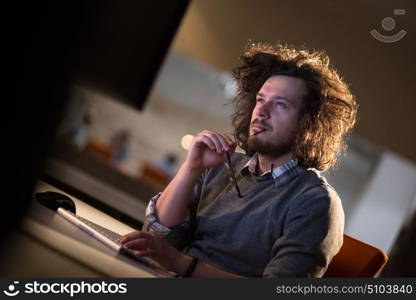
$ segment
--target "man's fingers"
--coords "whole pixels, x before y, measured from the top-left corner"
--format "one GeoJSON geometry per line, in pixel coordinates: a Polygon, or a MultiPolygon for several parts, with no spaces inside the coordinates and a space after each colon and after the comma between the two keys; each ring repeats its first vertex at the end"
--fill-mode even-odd
{"type": "Polygon", "coordinates": [[[223,145],[223,147],[227,152],[231,151],[234,147],[234,143],[227,135],[222,133],[218,133],[218,137],[221,141],[223,145]]]}
{"type": "Polygon", "coordinates": [[[138,238],[144,237],[149,235],[151,233],[140,231],[133,231],[135,232],[131,232],[120,237],[119,237],[118,241],[122,243],[125,243],[138,238]]]}
{"type": "Polygon", "coordinates": [[[235,142],[228,136],[226,134],[205,130],[198,134],[196,138],[196,142],[205,144],[210,150],[215,151],[218,153],[222,153],[222,152],[226,151],[230,153],[235,149],[235,142]]]}
{"type": "Polygon", "coordinates": [[[213,133],[207,136],[215,143],[217,151],[217,153],[221,153],[222,152],[224,148],[224,144],[221,139],[219,135],[215,133],[213,133]]]}
{"type": "Polygon", "coordinates": [[[219,133],[215,132],[210,132],[206,133],[206,136],[211,139],[211,140],[215,145],[218,153],[222,153],[224,151],[228,151],[230,150],[230,146],[229,142],[224,134],[219,133]]]}
{"type": "Polygon", "coordinates": [[[149,248],[145,248],[147,249],[140,250],[138,251],[138,255],[142,257],[151,257],[151,258],[158,254],[157,250],[156,250],[149,248]]]}
{"type": "Polygon", "coordinates": [[[125,242],[129,241],[135,238],[135,237],[138,233],[138,231],[133,231],[135,232],[131,232],[127,234],[123,235],[118,238],[118,241],[122,243],[125,242]]]}
{"type": "Polygon", "coordinates": [[[227,142],[230,147],[235,147],[235,142],[226,134],[220,133],[224,138],[227,142]]]}
{"type": "Polygon", "coordinates": [[[136,239],[122,244],[126,247],[130,249],[142,251],[146,250],[147,248],[151,248],[153,249],[155,245],[152,239],[144,238],[139,238],[141,239],[136,239]]]}
{"type": "Polygon", "coordinates": [[[216,146],[214,142],[205,135],[200,137],[201,142],[202,142],[206,145],[213,151],[216,151],[216,146]]]}

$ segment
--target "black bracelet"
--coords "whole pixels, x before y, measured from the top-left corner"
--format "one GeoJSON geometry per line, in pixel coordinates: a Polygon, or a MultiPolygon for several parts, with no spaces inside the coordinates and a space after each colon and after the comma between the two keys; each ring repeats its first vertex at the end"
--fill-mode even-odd
{"type": "Polygon", "coordinates": [[[200,260],[196,257],[192,257],[192,260],[187,269],[184,275],[182,276],[185,277],[191,277],[194,270],[199,261],[200,260]]]}

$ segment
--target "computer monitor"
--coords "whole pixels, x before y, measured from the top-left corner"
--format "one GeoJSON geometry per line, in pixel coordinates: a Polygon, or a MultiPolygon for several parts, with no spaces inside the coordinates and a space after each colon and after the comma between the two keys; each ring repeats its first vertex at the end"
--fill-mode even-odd
{"type": "Polygon", "coordinates": [[[180,21],[183,16],[189,1],[185,0],[165,1],[161,0],[155,1],[109,1],[96,0],[87,2],[84,6],[85,15],[87,16],[80,43],[80,63],[77,68],[75,81],[81,85],[106,94],[135,108],[142,109],[151,86],[168,49],[180,21]]]}
{"type": "Polygon", "coordinates": [[[34,186],[51,145],[55,137],[67,103],[71,97],[71,91],[76,83],[93,87],[110,94],[139,109],[143,108],[147,94],[155,77],[186,8],[190,0],[150,1],[138,1],[72,0],[70,1],[30,1],[23,3],[16,1],[7,6],[7,10],[9,35],[3,37],[3,45],[10,50],[10,70],[2,69],[7,76],[11,98],[5,98],[2,105],[3,153],[3,207],[0,211],[0,244],[5,241],[8,233],[15,228],[27,209],[34,186]]]}

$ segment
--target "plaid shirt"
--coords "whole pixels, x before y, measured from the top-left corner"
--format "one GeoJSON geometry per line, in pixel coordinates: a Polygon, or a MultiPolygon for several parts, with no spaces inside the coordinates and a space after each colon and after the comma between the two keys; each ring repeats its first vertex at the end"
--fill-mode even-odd
{"type": "MultiPolygon", "coordinates": [[[[299,175],[302,168],[298,164],[298,159],[293,158],[284,164],[273,169],[272,175],[277,186],[283,185],[299,175]]],[[[241,172],[245,172],[245,170],[249,170],[250,174],[255,174],[258,166],[258,157],[257,152],[246,164],[242,169],[241,172]]],[[[265,172],[260,176],[265,176],[269,174],[270,170],[265,172]]]]}

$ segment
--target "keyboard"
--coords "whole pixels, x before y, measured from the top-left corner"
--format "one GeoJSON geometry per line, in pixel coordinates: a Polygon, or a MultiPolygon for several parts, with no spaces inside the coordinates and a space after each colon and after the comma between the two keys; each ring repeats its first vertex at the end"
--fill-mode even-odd
{"type": "Polygon", "coordinates": [[[161,268],[157,263],[150,259],[146,257],[138,256],[136,251],[128,248],[122,245],[118,240],[121,235],[110,230],[75,214],[69,211],[62,208],[57,209],[57,213],[76,226],[104,244],[115,251],[121,254],[137,261],[151,268],[156,272],[159,277],[178,277],[178,274],[166,270],[161,268]]]}
{"type": "Polygon", "coordinates": [[[101,226],[82,217],[75,215],[78,219],[102,234],[114,242],[115,242],[119,244],[118,239],[121,235],[106,228],[101,226]]]}

